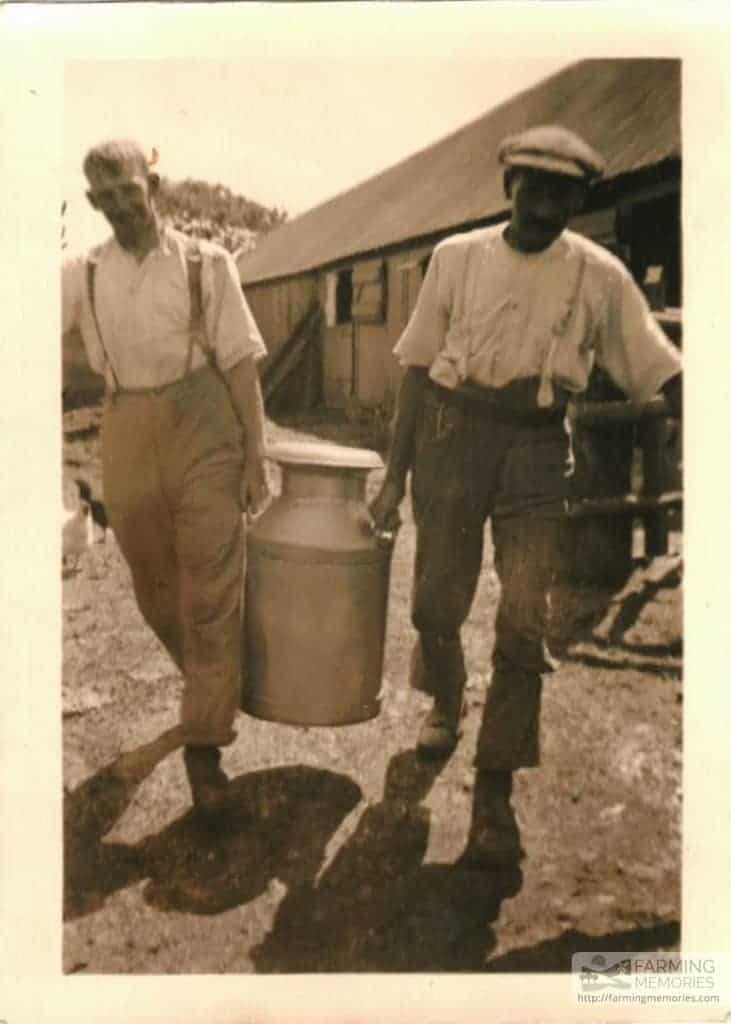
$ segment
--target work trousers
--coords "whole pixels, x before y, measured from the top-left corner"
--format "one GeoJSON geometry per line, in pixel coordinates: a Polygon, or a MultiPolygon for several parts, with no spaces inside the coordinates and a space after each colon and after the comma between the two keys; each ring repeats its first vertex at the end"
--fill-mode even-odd
{"type": "Polygon", "coordinates": [[[532,382],[515,389],[516,409],[512,410],[508,390],[497,407],[462,400],[435,386],[428,385],[416,434],[412,481],[412,494],[417,540],[411,616],[419,635],[412,660],[412,685],[450,703],[460,702],[466,674],[460,629],[471,609],[482,565],[485,525],[491,518],[494,564],[501,588],[495,626],[493,669],[477,746],[476,763],[481,770],[510,770],[539,763],[539,721],[542,675],[558,666],[545,645],[549,592],[557,565],[562,537],[562,517],[572,463],[569,438],[561,409],[541,412],[524,410],[526,392],[536,393],[532,382]]]}
{"type": "Polygon", "coordinates": [[[135,595],[140,611],[185,677],[180,718],[185,744],[224,746],[234,740],[233,719],[240,704],[243,582],[245,559],[243,519],[240,493],[244,458],[241,430],[223,378],[207,366],[166,387],[154,390],[117,392],[106,400],[103,422],[103,458],[104,492],[110,524],[131,572],[135,595]]]}

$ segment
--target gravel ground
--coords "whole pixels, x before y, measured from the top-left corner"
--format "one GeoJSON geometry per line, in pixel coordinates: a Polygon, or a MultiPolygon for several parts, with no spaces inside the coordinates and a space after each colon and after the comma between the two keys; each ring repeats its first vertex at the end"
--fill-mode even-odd
{"type": "MultiPolygon", "coordinates": [[[[515,801],[527,854],[519,872],[495,874],[464,870],[456,863],[467,839],[473,782],[472,757],[487,683],[497,585],[493,572],[484,570],[478,598],[464,633],[470,674],[463,737],[453,757],[442,767],[420,765],[412,752],[426,700],[405,685],[412,633],[407,616],[414,531],[407,511],[394,553],[382,710],[371,722],[340,728],[297,728],[240,717],[238,740],[224,752],[224,767],[233,780],[230,812],[217,830],[200,826],[191,813],[181,756],[168,732],[175,725],[181,679],[136,612],[127,571],[112,537],[93,546],[63,583],[64,651],[63,685],[65,850],[64,972],[89,974],[274,973],[375,971],[566,972],[573,951],[678,949],[680,936],[681,686],[681,564],[676,554],[638,568],[622,594],[613,596],[599,625],[567,650],[563,669],[544,686],[542,767],[517,773],[515,801]]],[[[99,410],[95,406],[64,414],[65,477],[81,473],[99,490],[99,410]]],[[[355,428],[308,423],[304,430],[358,441],[355,428]]],[[[298,430],[271,426],[272,436],[306,436],[298,430]]]]}

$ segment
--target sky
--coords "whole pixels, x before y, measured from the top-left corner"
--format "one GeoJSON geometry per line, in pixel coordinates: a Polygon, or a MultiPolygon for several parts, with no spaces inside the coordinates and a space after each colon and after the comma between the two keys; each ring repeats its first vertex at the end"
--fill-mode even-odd
{"type": "Polygon", "coordinates": [[[205,47],[189,55],[152,53],[141,58],[113,53],[103,59],[69,58],[63,71],[62,176],[71,248],[83,247],[105,237],[105,225],[85,204],[80,163],[88,146],[112,135],[133,137],[160,152],[158,170],[175,181],[189,176],[221,183],[264,205],[286,210],[290,218],[349,188],[459,128],[511,96],[576,59],[571,55],[494,53],[484,21],[476,20],[468,6],[453,8],[448,19],[429,9],[419,22],[403,11],[347,9],[304,5],[303,13],[276,5],[254,5],[227,25],[245,29],[238,47],[205,47]]]}
{"type": "Polygon", "coordinates": [[[69,63],[65,77],[64,157],[69,184],[77,178],[80,157],[89,145],[114,133],[138,138],[161,151],[160,170],[172,178],[191,176],[221,182],[255,200],[297,214],[438,139],[566,63],[555,60],[504,61],[488,68],[484,59],[473,55],[462,61],[420,55],[399,62],[375,57],[283,60],[267,58],[244,62],[200,60],[135,60],[69,63]]]}

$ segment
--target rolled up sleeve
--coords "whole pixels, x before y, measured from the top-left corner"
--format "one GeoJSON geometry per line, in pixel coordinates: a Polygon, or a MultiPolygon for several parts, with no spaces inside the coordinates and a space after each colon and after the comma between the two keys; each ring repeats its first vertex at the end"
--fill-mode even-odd
{"type": "Polygon", "coordinates": [[[644,296],[628,272],[624,269],[611,284],[604,325],[597,348],[597,362],[632,401],[638,404],[650,400],[668,380],[680,372],[682,365],[680,352],[666,336],[655,319],[644,296]]]}
{"type": "Polygon", "coordinates": [[[407,325],[394,349],[394,353],[402,366],[413,366],[430,367],[443,346],[449,324],[450,306],[448,280],[443,264],[443,253],[439,245],[434,251],[421,287],[414,309],[407,325]]]}
{"type": "Polygon", "coordinates": [[[228,253],[218,253],[209,260],[204,261],[203,275],[210,275],[214,280],[203,281],[203,294],[209,296],[205,311],[207,333],[215,353],[217,366],[223,371],[229,370],[244,358],[251,357],[256,360],[265,356],[267,351],[260,332],[243,293],[235,262],[228,253]]]}

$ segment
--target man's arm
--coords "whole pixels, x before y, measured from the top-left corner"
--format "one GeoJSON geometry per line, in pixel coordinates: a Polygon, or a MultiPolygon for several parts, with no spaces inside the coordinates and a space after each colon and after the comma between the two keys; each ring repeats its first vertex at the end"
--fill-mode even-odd
{"type": "Polygon", "coordinates": [[[667,337],[654,317],[644,296],[626,269],[621,266],[610,279],[606,318],[597,349],[597,360],[613,381],[637,404],[647,402],[661,391],[669,391],[666,396],[674,414],[676,400],[680,398],[679,380],[672,383],[682,369],[681,353],[667,337]]]}
{"type": "Polygon", "coordinates": [[[682,371],[676,374],[669,379],[662,385],[661,390],[666,400],[671,415],[679,419],[682,418],[682,411],[683,403],[682,398],[683,394],[682,371]]]}
{"type": "Polygon", "coordinates": [[[252,356],[246,356],[223,374],[235,412],[243,428],[244,435],[245,459],[242,502],[246,510],[255,512],[261,509],[269,495],[269,490],[265,467],[264,406],[256,363],[252,356]]]}
{"type": "Polygon", "coordinates": [[[380,490],[369,506],[377,530],[391,531],[399,526],[398,508],[405,493],[406,477],[413,464],[416,429],[428,376],[428,368],[442,347],[449,323],[451,304],[449,277],[444,278],[441,268],[443,242],[434,250],[409,321],[394,350],[398,359],[406,368],[400,387],[392,430],[391,442],[386,474],[380,490]]]}
{"type": "Polygon", "coordinates": [[[404,496],[407,475],[413,464],[415,435],[425,387],[428,377],[428,368],[412,366],[406,369],[399,391],[386,473],[380,489],[369,506],[376,528],[380,530],[394,530],[399,524],[398,508],[404,496]]]}

